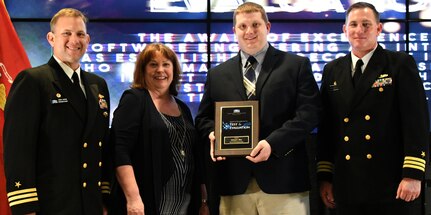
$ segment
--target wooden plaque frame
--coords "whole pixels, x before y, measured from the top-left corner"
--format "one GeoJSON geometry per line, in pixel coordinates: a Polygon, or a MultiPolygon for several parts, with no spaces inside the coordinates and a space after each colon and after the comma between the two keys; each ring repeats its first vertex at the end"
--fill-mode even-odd
{"type": "Polygon", "coordinates": [[[218,102],[215,103],[215,144],[214,153],[216,157],[221,156],[225,157],[230,156],[248,156],[257,144],[259,140],[259,101],[251,100],[249,101],[240,101],[218,102]]]}

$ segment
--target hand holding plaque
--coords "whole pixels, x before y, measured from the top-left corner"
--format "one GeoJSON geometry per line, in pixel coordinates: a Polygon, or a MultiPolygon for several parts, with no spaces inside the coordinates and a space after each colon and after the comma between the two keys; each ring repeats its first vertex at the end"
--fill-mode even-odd
{"type": "Polygon", "coordinates": [[[258,142],[259,120],[258,101],[235,101],[233,102],[216,102],[215,119],[215,141],[214,156],[244,156],[249,155],[258,142]]]}

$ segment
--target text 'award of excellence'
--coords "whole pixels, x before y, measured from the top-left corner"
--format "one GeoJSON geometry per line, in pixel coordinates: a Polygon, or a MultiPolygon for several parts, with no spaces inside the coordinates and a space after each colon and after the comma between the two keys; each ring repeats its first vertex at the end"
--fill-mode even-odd
{"type": "Polygon", "coordinates": [[[248,101],[240,101],[218,102],[215,103],[216,108],[215,113],[215,148],[214,152],[215,156],[248,156],[257,144],[259,139],[258,135],[259,133],[259,112],[258,101],[250,100],[248,101]]]}

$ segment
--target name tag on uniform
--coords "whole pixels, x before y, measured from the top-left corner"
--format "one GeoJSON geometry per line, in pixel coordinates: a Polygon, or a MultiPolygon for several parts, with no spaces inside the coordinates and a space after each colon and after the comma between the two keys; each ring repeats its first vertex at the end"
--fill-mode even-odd
{"type": "Polygon", "coordinates": [[[51,104],[57,104],[68,103],[68,99],[66,98],[62,98],[62,95],[60,93],[56,93],[55,97],[58,99],[53,99],[51,100],[51,104]]]}
{"type": "Polygon", "coordinates": [[[66,98],[62,98],[58,99],[55,99],[51,100],[51,104],[57,104],[68,103],[68,99],[66,98]]]}

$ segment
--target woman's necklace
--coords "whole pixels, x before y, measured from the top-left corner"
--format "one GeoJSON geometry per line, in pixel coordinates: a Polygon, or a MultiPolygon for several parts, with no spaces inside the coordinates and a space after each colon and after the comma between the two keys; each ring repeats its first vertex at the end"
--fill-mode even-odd
{"type": "MultiPolygon", "coordinates": [[[[182,121],[183,133],[182,137],[179,137],[180,143],[180,153],[183,158],[184,159],[186,155],[185,148],[184,142],[185,143],[187,127],[182,110],[178,104],[178,107],[180,111],[181,121],[182,121]]],[[[169,127],[171,127],[174,131],[175,127],[166,117],[163,113],[159,111],[159,113],[162,118],[169,127]]]]}

